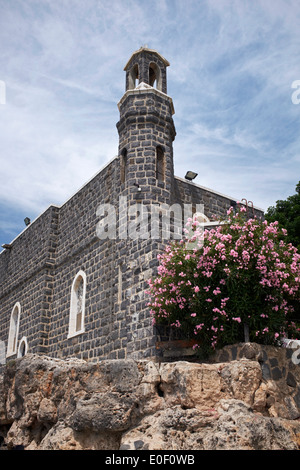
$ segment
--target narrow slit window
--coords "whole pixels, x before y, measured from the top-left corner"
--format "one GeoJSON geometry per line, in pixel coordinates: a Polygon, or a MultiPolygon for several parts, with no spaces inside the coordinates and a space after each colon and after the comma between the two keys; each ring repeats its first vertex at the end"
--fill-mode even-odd
{"type": "Polygon", "coordinates": [[[122,293],[123,287],[122,270],[122,266],[123,268],[122,262],[118,267],[118,303],[121,303],[122,301],[122,293]]]}
{"type": "Polygon", "coordinates": [[[85,330],[84,324],[85,308],[86,282],[86,276],[83,271],[79,271],[76,276],[73,282],[71,292],[70,314],[69,319],[69,329],[68,338],[75,336],[84,332],[85,330]]]}
{"type": "Polygon", "coordinates": [[[165,179],[165,162],[164,153],[161,147],[157,147],[156,152],[156,179],[159,181],[163,182],[165,179]]]}
{"type": "Polygon", "coordinates": [[[127,178],[128,163],[127,158],[127,151],[128,150],[124,149],[121,154],[121,169],[120,167],[121,173],[121,183],[125,183],[125,182],[127,178]]]}

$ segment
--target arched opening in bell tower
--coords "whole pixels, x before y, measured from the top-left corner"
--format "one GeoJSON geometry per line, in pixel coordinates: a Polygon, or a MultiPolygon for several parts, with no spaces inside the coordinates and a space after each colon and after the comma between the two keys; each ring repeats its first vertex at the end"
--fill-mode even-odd
{"type": "Polygon", "coordinates": [[[162,81],[160,68],[154,63],[151,63],[149,66],[149,85],[153,87],[155,87],[159,90],[162,91],[162,81]]]}
{"type": "Polygon", "coordinates": [[[139,76],[139,71],[138,66],[136,63],[131,69],[129,73],[129,77],[128,86],[130,90],[136,88],[138,84],[139,76]]]}

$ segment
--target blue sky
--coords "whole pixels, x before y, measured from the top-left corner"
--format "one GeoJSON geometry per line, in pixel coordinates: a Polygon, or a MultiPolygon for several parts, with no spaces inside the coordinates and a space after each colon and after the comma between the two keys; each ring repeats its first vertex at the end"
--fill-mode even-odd
{"type": "Polygon", "coordinates": [[[168,93],[173,99],[175,110],[174,118],[177,134],[174,144],[175,174],[184,177],[187,168],[198,172],[197,183],[238,199],[246,198],[265,210],[277,201],[295,193],[295,187],[300,178],[300,106],[292,102],[292,83],[300,78],[300,4],[298,0],[158,0],[0,0],[0,79],[6,88],[5,103],[0,105],[0,245],[9,242],[23,230],[25,217],[35,218],[51,204],[61,205],[112,158],[118,153],[118,135],[116,126],[119,116],[117,105],[125,90],[125,74],[123,69],[131,54],[145,44],[161,53],[171,64],[168,70],[168,93]]]}

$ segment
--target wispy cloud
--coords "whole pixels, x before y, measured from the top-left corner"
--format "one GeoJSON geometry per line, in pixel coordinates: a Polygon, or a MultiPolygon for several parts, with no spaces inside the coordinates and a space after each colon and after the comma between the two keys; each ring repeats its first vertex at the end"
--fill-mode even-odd
{"type": "Polygon", "coordinates": [[[175,168],[178,175],[183,177],[188,166],[200,173],[196,182],[238,198],[246,197],[265,209],[277,200],[292,194],[299,179],[300,141],[299,129],[300,107],[291,103],[291,82],[300,78],[299,61],[300,39],[300,6],[298,0],[244,0],[120,0],[108,2],[96,0],[63,0],[56,2],[49,0],[1,0],[0,39],[2,47],[0,62],[0,79],[6,83],[6,105],[0,105],[1,178],[0,195],[3,216],[0,237],[4,240],[23,228],[22,214],[34,217],[51,203],[60,204],[117,153],[118,137],[115,125],[119,118],[117,104],[124,92],[125,82],[123,68],[130,55],[143,44],[156,49],[172,63],[168,71],[168,92],[174,100],[177,135],[174,145],[175,168]]]}

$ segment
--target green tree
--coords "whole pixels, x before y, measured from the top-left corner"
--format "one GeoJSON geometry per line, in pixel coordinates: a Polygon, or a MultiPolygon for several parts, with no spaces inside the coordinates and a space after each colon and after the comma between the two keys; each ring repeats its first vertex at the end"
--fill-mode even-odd
{"type": "Polygon", "coordinates": [[[266,220],[269,222],[273,222],[278,221],[279,227],[287,230],[287,234],[286,241],[293,244],[300,252],[300,180],[296,186],[296,194],[288,197],[287,200],[279,200],[276,202],[276,206],[269,207],[265,215],[266,220]]]}

